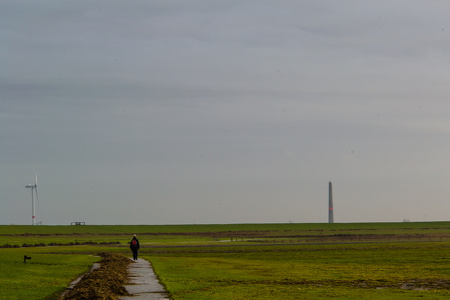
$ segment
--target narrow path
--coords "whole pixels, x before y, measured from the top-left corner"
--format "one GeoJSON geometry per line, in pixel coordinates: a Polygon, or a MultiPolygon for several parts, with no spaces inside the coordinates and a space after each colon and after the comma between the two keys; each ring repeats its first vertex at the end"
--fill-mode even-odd
{"type": "Polygon", "coordinates": [[[152,300],[169,300],[166,292],[163,286],[159,282],[153,270],[149,261],[139,258],[138,260],[134,261],[129,265],[128,270],[131,284],[125,286],[126,290],[133,296],[126,296],[118,298],[121,300],[137,300],[141,299],[152,300]]]}

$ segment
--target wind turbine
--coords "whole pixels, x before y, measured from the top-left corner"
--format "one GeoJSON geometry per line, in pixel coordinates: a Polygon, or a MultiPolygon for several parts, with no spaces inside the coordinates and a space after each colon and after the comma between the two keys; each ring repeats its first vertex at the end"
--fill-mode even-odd
{"type": "Polygon", "coordinates": [[[39,204],[38,192],[37,187],[37,174],[35,170],[34,169],[35,177],[35,183],[26,185],[26,188],[30,188],[31,190],[32,208],[32,225],[36,225],[36,217],[35,206],[34,195],[36,195],[36,199],[39,204]]]}

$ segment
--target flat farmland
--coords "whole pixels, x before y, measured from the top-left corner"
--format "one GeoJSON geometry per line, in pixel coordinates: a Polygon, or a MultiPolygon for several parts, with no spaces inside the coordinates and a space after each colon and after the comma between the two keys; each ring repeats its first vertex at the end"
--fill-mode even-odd
{"type": "Polygon", "coordinates": [[[55,299],[71,281],[89,269],[93,262],[99,260],[95,255],[100,252],[122,253],[129,256],[128,242],[133,234],[137,234],[141,242],[140,256],[151,261],[160,280],[164,284],[172,299],[408,299],[419,298],[436,299],[448,299],[450,295],[450,222],[412,223],[280,224],[180,225],[10,226],[0,226],[0,295],[0,299],[55,299]],[[23,264],[24,254],[33,258],[23,264]]]}

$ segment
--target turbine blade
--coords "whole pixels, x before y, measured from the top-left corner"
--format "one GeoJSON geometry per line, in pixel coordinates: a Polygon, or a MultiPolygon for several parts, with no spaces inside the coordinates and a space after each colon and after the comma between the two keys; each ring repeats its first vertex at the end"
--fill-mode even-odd
{"type": "Polygon", "coordinates": [[[35,186],[37,186],[37,174],[35,168],[33,168],[35,176],[35,186]]]}

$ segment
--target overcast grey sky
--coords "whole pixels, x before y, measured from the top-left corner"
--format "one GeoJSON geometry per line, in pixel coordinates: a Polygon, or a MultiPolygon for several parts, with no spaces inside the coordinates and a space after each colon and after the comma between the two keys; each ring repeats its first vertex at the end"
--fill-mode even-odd
{"type": "Polygon", "coordinates": [[[327,222],[328,181],[334,182],[335,222],[433,221],[450,220],[450,8],[449,1],[166,1],[6,1],[0,1],[0,201],[0,224],[31,224],[31,194],[24,186],[34,181],[33,167],[38,173],[41,216],[44,224],[68,224],[73,221],[84,221],[90,224],[170,224],[300,222],[327,222]]]}

